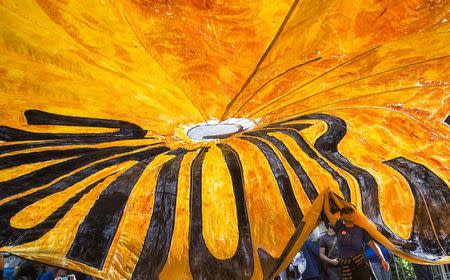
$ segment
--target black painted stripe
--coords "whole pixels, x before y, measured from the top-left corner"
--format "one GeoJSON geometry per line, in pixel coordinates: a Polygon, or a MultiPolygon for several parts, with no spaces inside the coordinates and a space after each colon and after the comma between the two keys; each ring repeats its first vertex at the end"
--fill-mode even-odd
{"type": "Polygon", "coordinates": [[[307,128],[312,126],[312,124],[300,123],[279,123],[275,124],[269,125],[263,128],[290,128],[300,131],[307,128]]]}
{"type": "Polygon", "coordinates": [[[143,138],[147,132],[137,125],[127,122],[115,120],[67,116],[54,114],[36,110],[29,110],[25,112],[25,116],[29,125],[55,125],[66,126],[89,127],[118,128],[118,130],[114,132],[102,133],[43,133],[31,132],[0,125],[0,140],[7,141],[45,140],[54,139],[75,138],[75,139],[95,137],[119,137],[123,139],[143,138]]]}
{"type": "Polygon", "coordinates": [[[145,135],[146,131],[138,131],[127,129],[121,129],[116,132],[108,133],[44,133],[32,132],[26,131],[4,126],[0,126],[0,140],[9,142],[12,141],[19,141],[40,140],[63,139],[69,139],[73,138],[78,139],[93,137],[111,138],[113,137],[123,139],[121,140],[128,139],[141,138],[145,135]]]}
{"type": "MultiPolygon", "coordinates": [[[[26,143],[3,145],[0,144],[0,155],[7,153],[19,151],[26,151],[34,148],[53,147],[61,147],[73,145],[87,145],[113,142],[127,140],[119,137],[97,137],[93,138],[69,139],[56,140],[44,141],[34,141],[26,143]]],[[[162,142],[157,142],[153,143],[147,145],[149,146],[156,145],[162,145],[162,142]]],[[[120,146],[123,146],[127,144],[120,143],[120,146]]]]}
{"type": "Polygon", "coordinates": [[[263,141],[256,138],[250,137],[242,137],[240,138],[250,142],[258,147],[268,161],[270,168],[279,188],[280,192],[288,213],[294,225],[297,227],[303,218],[303,214],[296,199],[289,177],[281,161],[277,155],[271,147],[263,141]]]}
{"type": "Polygon", "coordinates": [[[144,147],[146,146],[137,146],[133,147],[117,147],[101,149],[101,150],[89,153],[85,155],[48,166],[31,172],[10,180],[2,182],[0,182],[0,200],[10,196],[18,194],[28,190],[48,184],[54,180],[77,169],[94,162],[112,156],[133,151],[144,147]]]}
{"type": "Polygon", "coordinates": [[[142,130],[142,128],[135,124],[124,121],[117,120],[103,119],[97,118],[77,117],[55,114],[42,111],[38,110],[27,110],[24,114],[28,124],[33,125],[58,125],[67,126],[90,127],[97,127],[116,128],[123,129],[142,130]]]}
{"type": "Polygon", "coordinates": [[[349,173],[357,180],[361,197],[361,201],[363,213],[372,221],[376,224],[379,231],[393,243],[405,248],[411,245],[411,241],[406,240],[397,235],[384,223],[380,209],[378,193],[378,185],[374,177],[367,171],[355,165],[342,155],[338,150],[338,145],[345,135],[347,131],[347,124],[341,119],[332,115],[322,114],[312,114],[294,118],[286,121],[307,120],[321,120],[327,124],[327,131],[316,140],[314,146],[319,152],[323,156],[335,165],[349,173]]]}
{"type": "Polygon", "coordinates": [[[338,184],[341,191],[346,201],[351,201],[351,195],[348,183],[343,176],[342,176],[325,161],[320,157],[317,154],[297,131],[285,129],[280,128],[275,131],[282,133],[291,137],[303,151],[307,155],[312,159],[316,161],[321,167],[329,173],[338,184]]]}
{"type": "Polygon", "coordinates": [[[410,240],[414,240],[415,248],[408,247],[404,249],[417,255],[428,254],[435,256],[448,256],[450,253],[450,232],[448,222],[448,217],[450,217],[450,190],[444,181],[425,166],[402,157],[399,157],[394,159],[383,162],[397,171],[405,178],[409,185],[413,195],[415,203],[414,210],[414,216],[410,240]]]}
{"type": "MultiPolygon", "coordinates": [[[[78,200],[69,200],[64,207],[51,214],[46,220],[32,228],[28,229],[19,229],[13,228],[10,224],[10,219],[18,213],[27,207],[50,195],[63,191],[69,187],[106,168],[128,161],[141,161],[148,160],[159,154],[169,150],[165,147],[159,147],[144,151],[126,155],[94,164],[58,181],[47,187],[38,191],[23,196],[0,205],[0,247],[5,246],[14,246],[37,240],[52,229],[56,224],[78,200]]],[[[32,177],[28,180],[37,180],[32,177]]]]}
{"type": "Polygon", "coordinates": [[[66,257],[88,265],[101,270],[103,266],[112,243],[115,236],[127,202],[132,190],[149,162],[145,161],[136,164],[123,173],[111,183],[108,187],[103,190],[86,217],[79,227],[71,247],[68,252],[66,257]]]}
{"type": "Polygon", "coordinates": [[[393,234],[383,222],[380,210],[378,194],[378,186],[373,176],[368,172],[352,163],[338,151],[338,145],[345,135],[347,131],[347,124],[341,119],[334,116],[323,114],[310,114],[297,119],[314,119],[323,121],[327,124],[328,128],[326,132],[316,140],[314,147],[326,158],[331,162],[344,170],[353,176],[357,180],[361,194],[362,208],[365,215],[378,225],[380,230],[387,234],[393,234]]]}
{"type": "MultiPolygon", "coordinates": [[[[287,161],[294,171],[302,185],[302,187],[311,202],[315,200],[318,195],[318,193],[314,185],[302,166],[291,153],[288,148],[283,142],[276,138],[269,135],[268,134],[269,131],[257,131],[253,132],[249,132],[244,134],[247,135],[253,136],[265,139],[270,142],[280,151],[283,156],[287,161]]],[[[271,131],[276,133],[276,130],[271,131]]]]}
{"type": "MultiPolygon", "coordinates": [[[[110,137],[135,138],[143,138],[147,132],[138,125],[124,121],[116,120],[95,118],[79,117],[68,116],[50,113],[37,110],[26,110],[25,115],[28,124],[33,125],[55,125],[66,126],[89,127],[118,128],[118,131],[109,133],[92,133],[70,134],[53,134],[60,136],[57,138],[69,138],[73,137],[77,138],[84,137],[110,137]]],[[[50,139],[48,138],[36,138],[39,139],[50,139]]]]}
{"type": "Polygon", "coordinates": [[[185,150],[174,158],[164,163],[159,173],[156,185],[153,209],[150,223],[138,261],[131,278],[137,280],[150,279],[158,279],[159,275],[163,268],[168,256],[173,235],[175,219],[176,205],[178,186],[178,180],[181,163],[186,152],[185,150]]]}
{"type": "Polygon", "coordinates": [[[243,172],[240,160],[236,152],[226,145],[217,145],[221,150],[227,164],[232,179],[233,189],[237,213],[239,236],[238,245],[234,255],[230,258],[225,260],[217,259],[212,255],[207,247],[203,237],[202,208],[202,169],[204,158],[208,148],[202,148],[200,152],[194,160],[191,166],[191,187],[190,210],[191,214],[189,234],[189,262],[192,275],[194,279],[250,279],[253,273],[254,265],[251,238],[244,191],[244,185],[243,172]]]}
{"type": "MultiPolygon", "coordinates": [[[[50,215],[41,223],[31,229],[14,229],[14,237],[15,237],[14,244],[20,244],[36,240],[42,236],[46,233],[51,229],[55,227],[57,222],[63,218],[72,208],[79,200],[105,180],[108,176],[112,176],[117,173],[113,173],[109,175],[102,178],[91,184],[69,199],[66,203],[61,206],[54,212],[50,215]]],[[[13,216],[13,215],[9,215],[8,218],[3,217],[6,215],[2,215],[0,224],[4,225],[7,220],[13,216]]],[[[2,230],[2,235],[6,232],[11,232],[12,228],[10,226],[6,226],[2,229],[10,229],[8,231],[2,230]]],[[[0,244],[7,244],[6,238],[0,238],[0,244]]],[[[6,209],[11,209],[11,207],[7,207],[2,206],[1,208],[6,209]]],[[[19,212],[20,211],[14,210],[14,215],[19,212]]],[[[22,210],[25,207],[15,207],[22,210]]],[[[14,239],[10,237],[10,240],[14,239]]]]}
{"type": "Polygon", "coordinates": [[[99,149],[91,148],[75,148],[77,149],[57,150],[52,150],[36,152],[25,153],[8,156],[2,157],[0,159],[0,170],[8,168],[15,167],[22,165],[60,159],[86,154],[92,152],[99,151],[99,149]]]}

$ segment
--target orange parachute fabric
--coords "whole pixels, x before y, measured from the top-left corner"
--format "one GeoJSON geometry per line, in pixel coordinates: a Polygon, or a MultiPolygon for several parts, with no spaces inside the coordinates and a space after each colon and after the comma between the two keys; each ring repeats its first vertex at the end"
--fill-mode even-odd
{"type": "Polygon", "coordinates": [[[358,222],[380,243],[402,257],[421,263],[448,263],[450,259],[449,120],[450,46],[448,1],[298,0],[164,1],[128,0],[106,1],[67,0],[1,0],[0,13],[0,250],[38,261],[108,279],[271,279],[285,267],[318,222],[325,200],[331,200],[336,209],[351,204],[357,209],[358,222]]]}

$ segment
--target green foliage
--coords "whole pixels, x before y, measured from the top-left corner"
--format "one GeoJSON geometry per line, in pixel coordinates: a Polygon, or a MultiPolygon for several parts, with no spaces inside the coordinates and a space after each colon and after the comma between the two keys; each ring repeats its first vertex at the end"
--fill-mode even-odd
{"type": "Polygon", "coordinates": [[[393,257],[390,262],[391,270],[392,280],[413,280],[415,279],[415,275],[414,270],[411,263],[406,260],[397,257],[393,257]],[[399,279],[395,270],[395,265],[396,263],[397,267],[397,271],[400,278],[399,279]]]}

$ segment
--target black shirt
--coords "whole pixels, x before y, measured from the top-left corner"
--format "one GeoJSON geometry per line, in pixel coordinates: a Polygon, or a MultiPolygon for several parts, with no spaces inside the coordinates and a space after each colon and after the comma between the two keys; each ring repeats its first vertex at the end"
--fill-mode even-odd
{"type": "Polygon", "coordinates": [[[364,245],[372,239],[368,232],[360,227],[355,225],[352,227],[346,227],[342,219],[338,219],[334,228],[337,235],[338,250],[340,258],[346,258],[358,255],[359,254],[364,253],[364,245]]]}
{"type": "Polygon", "coordinates": [[[325,248],[325,255],[329,257],[330,259],[334,259],[338,257],[337,250],[338,252],[337,243],[337,238],[336,234],[330,235],[326,233],[320,237],[319,242],[319,247],[321,248],[325,248]],[[332,250],[331,254],[330,255],[330,250],[332,250]]]}

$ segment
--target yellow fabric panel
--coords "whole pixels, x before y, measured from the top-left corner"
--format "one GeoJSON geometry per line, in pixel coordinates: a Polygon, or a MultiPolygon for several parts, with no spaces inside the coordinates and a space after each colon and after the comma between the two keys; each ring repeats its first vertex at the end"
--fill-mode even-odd
{"type": "MultiPolygon", "coordinates": [[[[13,217],[10,221],[11,225],[15,227],[20,229],[33,228],[38,224],[43,222],[50,214],[67,202],[68,199],[73,196],[88,185],[93,182],[93,180],[99,178],[89,178],[89,180],[84,180],[61,192],[60,193],[48,196],[36,203],[29,206],[23,210],[13,217]]],[[[120,171],[120,166],[103,170],[96,175],[100,177],[109,175],[115,172],[120,171]]],[[[133,163],[129,163],[123,165],[122,169],[125,169],[126,167],[130,167],[133,163]]]]}
{"type": "MultiPolygon", "coordinates": [[[[164,120],[182,118],[181,122],[194,123],[201,122],[202,118],[179,88],[170,80],[157,62],[139,46],[139,41],[117,9],[109,3],[72,1],[65,3],[46,1],[3,1],[0,7],[2,15],[1,24],[9,29],[2,29],[0,42],[2,67],[2,106],[8,105],[15,109],[2,112],[2,116],[11,121],[18,120],[24,110],[31,108],[83,116],[93,116],[120,119],[127,115],[137,123],[151,130],[164,120]],[[139,113],[131,117],[130,108],[139,113]],[[91,23],[88,18],[93,16],[97,24],[91,23]],[[85,13],[85,6],[90,6],[90,13],[85,13]],[[15,33],[11,30],[23,30],[15,33]],[[53,100],[50,105],[47,100],[53,100]],[[126,55],[122,57],[116,53],[126,55]],[[115,43],[109,44],[112,39],[115,43]]],[[[173,126],[166,126],[166,133],[173,134],[173,126]]],[[[17,126],[23,123],[12,122],[17,126]]]]}
{"type": "MultiPolygon", "coordinates": [[[[448,160],[445,156],[448,152],[448,147],[439,138],[448,136],[435,134],[436,139],[431,140],[429,136],[433,135],[428,126],[424,126],[419,122],[408,122],[409,117],[402,114],[385,114],[383,110],[365,109],[363,114],[358,108],[349,109],[334,114],[345,118],[352,134],[343,141],[342,150],[349,158],[353,158],[356,162],[378,178],[380,191],[379,196],[382,211],[388,225],[402,237],[406,237],[409,233],[414,214],[413,209],[414,202],[409,188],[403,178],[381,163],[384,158],[391,158],[401,155],[408,156],[417,162],[424,164],[448,184],[448,160]],[[383,122],[394,124],[388,133],[374,132],[383,128],[383,122]],[[428,150],[433,142],[433,153],[422,151],[428,150]],[[428,143],[416,141],[419,139],[427,139],[428,143]],[[371,121],[371,126],[363,125],[371,121]],[[351,144],[345,145],[347,141],[352,141],[351,144]],[[411,145],[415,148],[410,150],[411,145]],[[375,138],[376,134],[380,139],[375,138]],[[405,131],[409,132],[405,136],[405,131]]],[[[443,208],[443,214],[448,213],[448,208],[443,208]]]]}
{"type": "Polygon", "coordinates": [[[176,1],[169,4],[142,0],[144,1],[117,1],[116,5],[122,12],[128,23],[148,53],[153,56],[193,102],[207,120],[220,117],[225,106],[251,73],[260,56],[272,39],[289,8],[291,1],[285,0],[279,1],[274,6],[272,1],[267,0],[249,1],[236,0],[224,2],[218,1],[176,1]]]}
{"type": "Polygon", "coordinates": [[[374,175],[377,181],[379,187],[378,194],[383,219],[390,229],[400,236],[407,239],[411,233],[411,229],[414,216],[414,200],[407,182],[396,172],[387,166],[381,163],[386,156],[382,154],[373,154],[372,145],[371,141],[365,137],[366,133],[360,133],[356,131],[355,133],[349,133],[346,138],[342,141],[342,151],[347,157],[350,160],[365,170],[374,175]]]}
{"type": "MultiPolygon", "coordinates": [[[[330,166],[334,169],[337,170],[340,175],[345,179],[348,184],[350,189],[351,199],[352,204],[360,206],[361,204],[361,196],[358,185],[356,179],[347,172],[340,167],[335,165],[326,158],[322,156],[322,160],[326,162],[330,166]]],[[[318,154],[320,154],[315,147],[313,143],[317,140],[317,138],[326,133],[325,126],[322,122],[322,125],[316,125],[315,124],[316,128],[308,128],[305,130],[300,132],[305,138],[305,139],[309,144],[314,151],[318,154]]],[[[329,189],[334,190],[330,187],[329,182],[320,182],[319,185],[323,186],[324,189],[329,189]]],[[[340,190],[334,192],[342,195],[342,192],[340,190]]]]}
{"type": "Polygon", "coordinates": [[[258,171],[270,169],[267,162],[259,150],[253,145],[240,139],[234,139],[229,142],[230,146],[238,152],[243,166],[243,172],[245,180],[245,191],[249,220],[251,228],[251,235],[254,251],[253,256],[255,260],[253,277],[260,280],[263,276],[262,269],[263,264],[259,260],[257,248],[266,248],[271,255],[275,256],[279,256],[289,240],[289,236],[293,233],[294,227],[290,219],[285,206],[281,197],[280,192],[273,176],[269,173],[262,173],[258,171]],[[258,165],[253,164],[258,158],[258,165]]]}
{"type": "MultiPolygon", "coordinates": [[[[325,1],[309,0],[307,1],[293,1],[293,12],[276,42],[265,57],[261,67],[243,93],[238,96],[229,109],[226,116],[245,116],[256,109],[260,110],[266,106],[267,102],[272,103],[289,93],[294,88],[301,87],[308,83],[311,88],[316,83],[324,84],[338,82],[341,78],[343,71],[334,71],[344,65],[367,55],[372,49],[391,41],[422,31],[437,29],[445,20],[448,13],[448,3],[431,3],[427,1],[419,0],[414,3],[400,3],[396,1],[325,1]],[[328,76],[328,72],[335,73],[340,76],[338,81],[328,76]],[[269,87],[268,91],[264,92],[264,87],[269,87]]],[[[296,95],[302,97],[315,93],[306,89],[296,95]]],[[[390,61],[384,58],[377,60],[381,63],[390,61]]],[[[367,71],[365,66],[359,71],[367,71]]]]}
{"type": "Polygon", "coordinates": [[[29,259],[34,259],[46,263],[51,263],[55,265],[67,267],[68,269],[81,270],[98,277],[102,274],[97,270],[83,264],[74,262],[66,262],[65,257],[66,253],[69,249],[71,242],[76,232],[74,231],[68,231],[69,228],[77,228],[82,220],[81,218],[87,214],[93,201],[97,198],[103,187],[106,187],[108,183],[112,182],[117,175],[117,174],[108,176],[106,180],[82,199],[78,205],[81,208],[71,209],[65,218],[60,221],[50,234],[44,235],[44,237],[34,242],[16,246],[13,248],[1,248],[2,251],[8,251],[16,255],[29,259]],[[35,251],[36,253],[32,255],[29,254],[30,251],[35,251]]]}
{"type": "Polygon", "coordinates": [[[279,255],[283,249],[294,229],[282,199],[277,185],[271,173],[259,172],[259,170],[270,170],[267,161],[259,150],[253,145],[238,139],[233,139],[230,144],[239,154],[242,162],[245,181],[245,189],[249,219],[252,229],[252,239],[254,243],[254,249],[259,247],[264,248],[269,248],[271,254],[275,256],[279,255]],[[258,158],[258,165],[253,164],[258,158]]]}
{"type": "MultiPolygon", "coordinates": [[[[66,161],[71,159],[67,158],[63,160],[57,160],[45,163],[32,164],[27,166],[28,167],[27,169],[28,173],[32,172],[34,170],[48,166],[53,165],[56,163],[66,161]]],[[[0,201],[0,203],[5,203],[18,197],[46,188],[47,186],[51,184],[46,184],[46,185],[36,188],[27,191],[22,193],[19,195],[15,195],[7,198],[0,201]]],[[[92,163],[87,165],[82,168],[79,168],[66,175],[61,177],[60,179],[76,173],[77,172],[84,169],[85,168],[94,165],[94,163],[92,163]]],[[[20,170],[13,170],[12,174],[5,173],[8,175],[11,176],[9,179],[13,176],[15,177],[19,177],[24,170],[18,169],[20,170]]],[[[117,157],[118,156],[113,156],[109,158],[109,159],[117,157]]],[[[54,184],[54,181],[50,182],[54,184]]],[[[23,164],[22,167],[24,167],[23,164]]],[[[8,169],[5,170],[8,171],[8,169]]]]}
{"type": "Polygon", "coordinates": [[[292,185],[296,200],[300,207],[303,211],[307,212],[311,204],[301,185],[301,183],[295,173],[295,172],[282,155],[276,148],[274,145],[266,140],[261,140],[270,146],[274,150],[281,162],[289,177],[289,179],[292,185]]]}
{"type": "Polygon", "coordinates": [[[178,185],[179,190],[177,195],[175,223],[173,240],[166,264],[160,274],[161,279],[172,279],[174,274],[181,279],[192,279],[189,266],[188,255],[189,246],[188,242],[189,238],[189,228],[190,224],[189,220],[190,208],[189,210],[190,192],[190,170],[191,164],[197,154],[195,153],[191,153],[184,158],[180,170],[180,175],[178,185]]]}
{"type": "Polygon", "coordinates": [[[202,217],[204,226],[203,233],[207,247],[216,258],[221,259],[226,259],[231,257],[234,253],[237,247],[238,240],[238,236],[237,216],[232,184],[230,175],[226,164],[220,151],[216,146],[212,146],[205,157],[202,173],[202,207],[203,215],[202,217]],[[217,200],[217,196],[222,199],[217,200]]]}
{"type": "Polygon", "coordinates": [[[297,253],[300,249],[302,245],[309,236],[308,233],[313,231],[317,227],[320,216],[320,212],[323,207],[324,199],[327,199],[327,194],[329,194],[329,190],[328,190],[321,193],[314,202],[311,207],[310,211],[305,215],[304,222],[300,236],[295,240],[293,246],[285,253],[288,253],[287,256],[280,265],[278,269],[275,271],[274,275],[278,275],[286,268],[297,253]]]}
{"type": "Polygon", "coordinates": [[[293,139],[281,133],[277,132],[278,133],[273,133],[273,136],[282,141],[289,149],[293,154],[297,160],[301,163],[306,172],[310,177],[319,192],[321,192],[329,188],[334,192],[339,194],[340,192],[338,184],[333,178],[331,174],[320,167],[319,163],[311,158],[300,149],[293,139]]]}
{"type": "MultiPolygon", "coordinates": [[[[393,95],[409,89],[418,89],[430,86],[435,87],[444,86],[448,80],[448,64],[449,59],[446,41],[447,34],[436,31],[426,33],[420,33],[392,43],[381,46],[353,59],[349,59],[346,63],[323,74],[319,79],[312,79],[274,98],[264,100],[265,104],[258,104],[256,112],[249,108],[250,112],[249,116],[256,117],[271,115],[279,116],[283,114],[289,116],[300,113],[320,110],[331,103],[350,99],[353,104],[357,104],[360,98],[372,94],[381,94],[386,92],[393,95]]],[[[274,90],[269,91],[267,96],[274,96],[274,90]]],[[[278,86],[274,85],[275,91],[278,86]]]]}
{"type": "Polygon", "coordinates": [[[350,128],[357,137],[367,142],[369,147],[378,147],[377,154],[383,158],[391,158],[401,154],[413,158],[428,167],[448,184],[448,164],[449,159],[446,156],[449,151],[447,146],[444,140],[448,138],[448,135],[439,133],[446,131],[444,126],[441,131],[437,130],[438,126],[431,127],[417,120],[411,122],[411,115],[402,113],[385,113],[385,111],[379,108],[365,108],[361,109],[357,107],[333,113],[336,115],[344,117],[351,128],[350,128]],[[388,123],[393,126],[389,129],[389,134],[378,132],[376,133],[371,131],[382,130],[388,123]],[[374,124],[370,126],[361,125],[370,121],[374,124]],[[380,135],[379,138],[374,136],[376,135],[380,135]],[[365,113],[360,113],[363,109],[365,113]],[[378,121],[373,121],[375,117],[378,121]],[[411,145],[415,149],[410,149],[411,145]],[[406,130],[408,132],[405,136],[406,130]]]}
{"type": "Polygon", "coordinates": [[[140,248],[147,232],[148,226],[152,213],[155,183],[156,183],[158,172],[164,162],[172,157],[163,155],[158,157],[147,167],[130,196],[129,201],[125,210],[124,218],[121,223],[118,229],[119,233],[113,242],[108,257],[105,262],[105,268],[102,272],[104,278],[119,279],[126,278],[130,276],[139,257],[140,248]]]}

